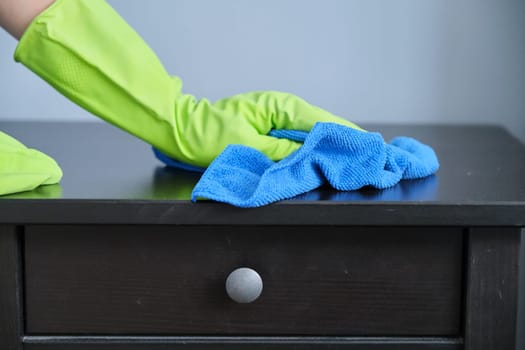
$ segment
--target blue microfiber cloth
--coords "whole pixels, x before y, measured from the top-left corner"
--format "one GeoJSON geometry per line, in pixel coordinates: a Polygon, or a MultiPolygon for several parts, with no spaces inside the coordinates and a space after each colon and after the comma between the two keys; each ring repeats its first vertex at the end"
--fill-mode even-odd
{"type": "MultiPolygon", "coordinates": [[[[337,124],[327,123],[317,123],[310,132],[278,130],[269,134],[275,137],[284,137],[298,141],[304,141],[303,146],[286,158],[278,162],[274,162],[257,150],[243,145],[230,145],[214,160],[206,170],[192,192],[192,201],[203,198],[227,203],[240,207],[258,207],[307,192],[321,186],[327,182],[337,190],[348,191],[370,186],[380,189],[392,187],[402,179],[413,179],[425,177],[436,172],[440,166],[432,148],[408,137],[397,137],[387,145],[379,133],[361,131],[337,124]]],[[[156,156],[170,166],[186,165],[171,159],[156,151],[156,156]]],[[[201,168],[192,167],[195,172],[201,168]]]]}

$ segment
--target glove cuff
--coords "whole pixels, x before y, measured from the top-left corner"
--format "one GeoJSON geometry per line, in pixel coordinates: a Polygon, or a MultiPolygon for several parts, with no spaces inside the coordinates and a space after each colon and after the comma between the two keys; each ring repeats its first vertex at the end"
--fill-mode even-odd
{"type": "Polygon", "coordinates": [[[103,0],[58,0],[34,19],[22,37],[14,54],[14,59],[30,69],[71,100],[92,113],[140,138],[166,152],[173,153],[175,128],[174,117],[174,102],[181,94],[182,82],[177,78],[170,77],[155,54],[132,28],[103,0]]]}

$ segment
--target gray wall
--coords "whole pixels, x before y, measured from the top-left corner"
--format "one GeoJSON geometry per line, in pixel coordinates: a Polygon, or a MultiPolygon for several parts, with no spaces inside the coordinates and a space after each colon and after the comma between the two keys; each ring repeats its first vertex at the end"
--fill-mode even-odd
{"type": "MultiPolygon", "coordinates": [[[[249,90],[272,89],[292,92],[341,116],[360,122],[404,122],[501,123],[525,141],[525,0],[366,0],[159,0],[148,2],[141,0],[111,0],[111,4],[126,18],[156,51],[170,73],[180,75],[185,83],[185,92],[214,99],[249,90]]],[[[0,119],[35,119],[96,120],[68,102],[11,59],[16,42],[3,32],[0,36],[0,100],[2,107],[0,119]]]]}
{"type": "MultiPolygon", "coordinates": [[[[169,71],[182,77],[187,92],[214,99],[249,90],[272,89],[292,92],[335,113],[358,122],[479,123],[501,123],[525,142],[525,0],[229,0],[111,0],[111,4],[126,18],[156,51],[169,71]]],[[[0,30],[0,119],[79,120],[97,120],[61,97],[45,84],[11,59],[16,42],[0,30]]],[[[525,303],[521,303],[521,318],[525,319],[525,303]]]]}

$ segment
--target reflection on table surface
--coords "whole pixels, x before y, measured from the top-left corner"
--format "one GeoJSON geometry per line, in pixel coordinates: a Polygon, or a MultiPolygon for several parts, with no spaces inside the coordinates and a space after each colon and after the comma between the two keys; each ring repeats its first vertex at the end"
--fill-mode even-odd
{"type": "MultiPolygon", "coordinates": [[[[405,180],[393,187],[381,190],[368,187],[353,191],[338,191],[326,185],[317,189],[297,196],[291,199],[299,201],[405,201],[430,201],[435,200],[438,187],[438,176],[434,175],[423,179],[413,180],[405,180]]],[[[145,181],[142,186],[136,185],[132,198],[138,198],[164,200],[190,200],[192,191],[202,174],[168,167],[156,166],[148,186],[145,181]]],[[[6,196],[2,198],[23,199],[57,199],[64,198],[62,184],[41,186],[32,191],[27,191],[6,196]]]]}

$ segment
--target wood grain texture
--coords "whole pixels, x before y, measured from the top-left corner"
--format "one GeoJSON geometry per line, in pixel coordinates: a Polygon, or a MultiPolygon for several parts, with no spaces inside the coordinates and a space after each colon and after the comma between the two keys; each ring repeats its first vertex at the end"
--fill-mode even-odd
{"type": "Polygon", "coordinates": [[[0,225],[0,349],[5,350],[22,350],[21,338],[22,328],[22,323],[21,319],[22,315],[21,300],[20,296],[22,288],[20,284],[21,278],[21,271],[19,255],[19,244],[18,237],[15,226],[0,225]]]}
{"type": "Polygon", "coordinates": [[[468,236],[468,265],[466,298],[465,335],[465,342],[466,350],[515,350],[518,291],[518,278],[519,252],[521,233],[520,228],[472,228],[468,236]]]}
{"type": "Polygon", "coordinates": [[[463,231],[458,228],[439,229],[429,228],[287,227],[138,226],[27,226],[26,233],[27,332],[31,334],[130,334],[313,335],[448,335],[460,334],[462,253],[463,231]],[[236,268],[242,266],[252,267],[260,273],[264,282],[263,294],[255,303],[243,305],[234,303],[226,295],[224,285],[227,275],[236,268]]]}

